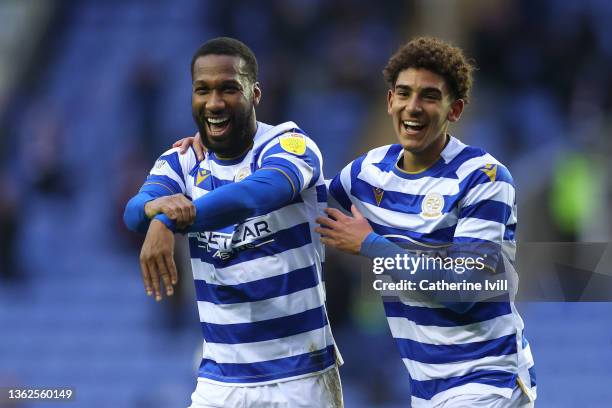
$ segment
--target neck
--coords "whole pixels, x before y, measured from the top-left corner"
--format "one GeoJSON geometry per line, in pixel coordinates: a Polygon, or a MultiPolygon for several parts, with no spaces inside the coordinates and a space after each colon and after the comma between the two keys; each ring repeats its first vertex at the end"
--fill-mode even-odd
{"type": "Polygon", "coordinates": [[[216,157],[221,160],[233,160],[238,158],[244,155],[247,151],[251,149],[253,145],[253,140],[251,140],[249,144],[241,149],[236,151],[237,152],[221,153],[217,153],[215,152],[216,157]]]}
{"type": "Polygon", "coordinates": [[[417,153],[404,150],[402,161],[400,168],[406,172],[417,173],[425,170],[430,167],[439,159],[442,152],[450,139],[449,135],[445,133],[444,136],[438,138],[433,144],[422,151],[417,153]]]}

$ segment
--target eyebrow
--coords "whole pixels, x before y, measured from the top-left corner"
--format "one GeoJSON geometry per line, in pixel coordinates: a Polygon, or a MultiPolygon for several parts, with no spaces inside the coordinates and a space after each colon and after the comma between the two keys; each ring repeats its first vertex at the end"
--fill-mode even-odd
{"type": "MultiPolygon", "coordinates": [[[[235,85],[237,85],[242,88],[242,84],[238,81],[233,79],[229,79],[227,80],[223,80],[220,84],[220,86],[235,85]]],[[[207,85],[207,82],[203,80],[196,80],[194,81],[193,82],[193,86],[203,85],[207,85]]]]}
{"type": "MultiPolygon", "coordinates": [[[[433,87],[425,87],[420,90],[420,93],[431,92],[435,93],[440,96],[442,96],[442,92],[440,89],[433,87]]],[[[413,91],[411,87],[407,85],[396,85],[395,90],[413,91]]]]}

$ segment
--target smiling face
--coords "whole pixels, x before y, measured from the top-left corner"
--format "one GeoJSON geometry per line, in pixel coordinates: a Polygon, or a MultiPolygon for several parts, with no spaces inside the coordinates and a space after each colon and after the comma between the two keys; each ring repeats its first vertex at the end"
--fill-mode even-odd
{"type": "Polygon", "coordinates": [[[426,69],[408,68],[399,72],[393,88],[388,93],[388,112],[392,117],[394,128],[399,141],[405,151],[404,157],[405,161],[411,157],[418,162],[434,161],[443,149],[446,142],[446,133],[449,122],[458,121],[464,106],[463,100],[453,98],[443,77],[426,69]]]}
{"type": "Polygon", "coordinates": [[[257,128],[255,113],[255,108],[258,104],[261,97],[261,92],[257,83],[252,82],[247,76],[245,68],[245,63],[239,56],[210,54],[199,57],[195,62],[193,68],[192,99],[192,114],[202,137],[203,144],[222,158],[234,157],[245,151],[251,144],[257,128]]]}

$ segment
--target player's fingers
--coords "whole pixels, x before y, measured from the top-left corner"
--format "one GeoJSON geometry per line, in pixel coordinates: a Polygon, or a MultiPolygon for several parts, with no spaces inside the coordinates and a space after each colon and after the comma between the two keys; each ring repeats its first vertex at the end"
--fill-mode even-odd
{"type": "Polygon", "coordinates": [[[354,204],[352,205],[351,206],[351,212],[353,215],[355,219],[363,219],[364,217],[361,212],[357,209],[357,208],[354,204]]]}
{"type": "Polygon", "coordinates": [[[142,276],[145,289],[147,296],[152,296],[153,292],[151,285],[151,278],[147,265],[145,261],[141,259],[140,262],[142,276]]]}
{"type": "Polygon", "coordinates": [[[178,224],[182,226],[186,223],[187,217],[187,212],[185,207],[180,204],[176,207],[175,211],[177,215],[176,219],[177,223],[178,224]]]}
{"type": "Polygon", "coordinates": [[[204,159],[204,154],[205,150],[201,141],[201,137],[199,132],[198,132],[194,135],[193,142],[193,147],[197,157],[200,162],[204,159]]]}
{"type": "Polygon", "coordinates": [[[164,287],[166,290],[166,296],[172,296],[174,293],[174,289],[172,286],[172,278],[170,277],[172,274],[172,269],[174,266],[174,259],[172,259],[172,255],[165,255],[160,261],[158,257],[159,262],[158,266],[161,272],[160,273],[164,287]]]}
{"type": "Polygon", "coordinates": [[[171,220],[176,221],[177,217],[177,214],[175,208],[171,204],[167,204],[169,205],[165,205],[162,209],[162,212],[171,219],[171,220]]]}
{"type": "Polygon", "coordinates": [[[188,225],[190,225],[194,223],[195,222],[196,212],[195,206],[192,204],[194,203],[190,203],[189,207],[189,214],[188,225]]]}
{"type": "Polygon", "coordinates": [[[324,237],[321,237],[320,240],[324,245],[333,246],[334,246],[333,243],[334,241],[332,239],[324,237]]]}
{"type": "MultiPolygon", "coordinates": [[[[172,256],[167,256],[169,257],[165,257],[166,267],[167,269],[170,273],[170,281],[171,285],[175,285],[178,281],[178,274],[175,262],[174,261],[174,257],[172,256]]],[[[168,290],[168,283],[164,282],[166,286],[167,290],[167,295],[169,296],[173,295],[174,291],[172,286],[170,286],[171,291],[169,293],[168,290]]]]}
{"type": "Polygon", "coordinates": [[[319,224],[326,227],[331,228],[333,228],[338,223],[336,221],[330,218],[326,217],[317,217],[315,221],[319,224]]]}
{"type": "Polygon", "coordinates": [[[337,209],[333,208],[326,208],[324,211],[332,218],[336,220],[339,220],[346,217],[342,212],[337,209]]]}
{"type": "Polygon", "coordinates": [[[188,151],[190,144],[190,139],[191,138],[187,137],[180,140],[180,154],[183,154],[188,151]]]}
{"type": "Polygon", "coordinates": [[[157,263],[154,261],[148,263],[148,269],[150,273],[151,281],[156,301],[160,301],[162,297],[161,296],[160,284],[159,280],[159,276],[157,268],[157,263]]]}
{"type": "Polygon", "coordinates": [[[195,220],[195,207],[191,201],[184,196],[183,195],[180,201],[181,219],[180,228],[184,228],[192,224],[195,220]]]}
{"type": "Polygon", "coordinates": [[[335,231],[329,228],[316,227],[314,231],[318,233],[322,236],[327,237],[331,237],[335,235],[335,231]]]}
{"type": "MultiPolygon", "coordinates": [[[[173,295],[173,290],[172,286],[170,282],[170,275],[168,269],[166,265],[169,262],[165,259],[168,255],[158,255],[155,259],[158,272],[166,292],[167,297],[173,295]]],[[[161,294],[161,284],[160,287],[160,294],[159,299],[155,298],[160,301],[162,297],[161,294]]]]}

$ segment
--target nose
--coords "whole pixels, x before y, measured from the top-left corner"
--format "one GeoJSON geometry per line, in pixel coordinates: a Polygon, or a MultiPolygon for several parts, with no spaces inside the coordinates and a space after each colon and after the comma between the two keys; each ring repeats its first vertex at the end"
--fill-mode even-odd
{"type": "Polygon", "coordinates": [[[406,107],[406,108],[410,114],[419,114],[423,111],[420,99],[417,95],[412,95],[407,102],[406,107]]]}
{"type": "Polygon", "coordinates": [[[223,110],[225,106],[225,103],[220,92],[216,90],[212,90],[209,95],[206,101],[205,106],[206,110],[213,112],[223,110]]]}

